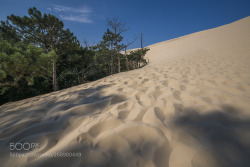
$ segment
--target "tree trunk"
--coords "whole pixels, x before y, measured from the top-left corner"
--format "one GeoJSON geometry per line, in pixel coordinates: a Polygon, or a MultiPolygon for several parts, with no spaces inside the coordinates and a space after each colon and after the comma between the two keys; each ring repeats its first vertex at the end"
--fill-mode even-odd
{"type": "Polygon", "coordinates": [[[120,73],[120,60],[118,48],[117,43],[116,41],[116,51],[118,63],[118,73],[120,73]]]}
{"type": "Polygon", "coordinates": [[[110,72],[111,76],[113,73],[113,55],[111,53],[111,59],[110,72]]]}
{"type": "Polygon", "coordinates": [[[119,53],[117,53],[118,65],[118,73],[120,73],[120,60],[119,53]]]}
{"type": "Polygon", "coordinates": [[[113,51],[113,40],[110,45],[111,53],[110,57],[111,55],[110,63],[110,75],[114,74],[113,73],[114,60],[113,56],[114,58],[113,51]]]}
{"type": "Polygon", "coordinates": [[[140,57],[139,66],[138,64],[139,68],[141,68],[140,65],[141,61],[142,63],[142,58],[144,57],[143,50],[143,34],[141,32],[141,45],[142,55],[140,55],[140,57]]]}
{"type": "MultiPolygon", "coordinates": [[[[52,73],[53,77],[53,91],[57,91],[58,89],[57,77],[56,68],[56,61],[58,60],[55,59],[53,60],[52,61],[53,65],[52,69],[53,67],[53,75],[52,73]]],[[[50,37],[50,42],[51,50],[54,50],[55,52],[55,43],[53,42],[54,36],[52,35],[50,37]]],[[[51,31],[51,34],[53,33],[54,27],[54,25],[51,31]]]]}
{"type": "Polygon", "coordinates": [[[57,61],[53,60],[53,91],[57,91],[58,89],[57,77],[56,70],[56,62],[57,61]]]}
{"type": "Polygon", "coordinates": [[[143,36],[141,32],[141,49],[143,49],[143,36]]]}
{"type": "Polygon", "coordinates": [[[126,48],[127,48],[125,45],[125,51],[126,63],[126,67],[128,72],[129,70],[129,65],[127,64],[129,64],[126,52],[126,48]]]}
{"type": "MultiPolygon", "coordinates": [[[[118,45],[118,41],[117,37],[115,39],[115,46],[117,58],[118,64],[118,73],[120,73],[120,61],[119,52],[118,45]]],[[[115,35],[116,37],[117,35],[117,30],[115,27],[115,35]]]]}

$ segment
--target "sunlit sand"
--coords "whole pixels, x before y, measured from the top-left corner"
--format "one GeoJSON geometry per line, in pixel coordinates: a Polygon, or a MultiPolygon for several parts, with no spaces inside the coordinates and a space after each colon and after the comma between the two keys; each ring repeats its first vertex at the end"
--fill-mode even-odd
{"type": "Polygon", "coordinates": [[[94,166],[116,166],[180,167],[198,166],[207,167],[227,167],[246,166],[250,164],[250,48],[250,16],[233,23],[216,28],[199,32],[149,46],[150,50],[146,56],[150,61],[149,65],[137,70],[117,74],[89,83],[52,93],[0,106],[0,166],[94,166]],[[39,147],[26,151],[22,150],[22,153],[40,153],[38,154],[61,152],[80,152],[82,156],[67,158],[38,156],[34,157],[10,157],[10,143],[20,143],[39,143],[39,147]]]}

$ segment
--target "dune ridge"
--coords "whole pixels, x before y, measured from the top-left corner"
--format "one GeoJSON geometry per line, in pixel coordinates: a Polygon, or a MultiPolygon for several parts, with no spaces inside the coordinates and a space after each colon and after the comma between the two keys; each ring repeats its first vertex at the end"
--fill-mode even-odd
{"type": "Polygon", "coordinates": [[[250,77],[250,16],[233,23],[216,28],[199,32],[175,39],[148,46],[150,50],[146,55],[150,60],[149,66],[136,70],[117,74],[89,83],[52,93],[0,106],[0,161],[5,166],[118,166],[172,167],[191,166],[213,167],[248,166],[250,162],[250,77]],[[58,157],[10,157],[9,142],[38,142],[40,146],[27,152],[32,153],[81,152],[81,157],[62,158],[58,157]]]}

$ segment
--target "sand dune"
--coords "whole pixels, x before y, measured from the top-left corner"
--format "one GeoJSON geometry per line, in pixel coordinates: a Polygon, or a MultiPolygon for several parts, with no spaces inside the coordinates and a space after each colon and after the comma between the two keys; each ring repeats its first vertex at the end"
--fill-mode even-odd
{"type": "Polygon", "coordinates": [[[233,23],[149,46],[150,50],[147,55],[150,60],[150,64],[143,68],[110,76],[93,82],[48,94],[0,106],[0,158],[1,166],[99,166],[111,166],[180,167],[224,167],[249,166],[250,162],[250,38],[250,16],[233,23]],[[39,143],[40,146],[28,151],[22,150],[21,153],[36,153],[45,154],[61,152],[81,152],[81,157],[62,158],[58,157],[27,156],[23,157],[10,157],[10,143],[39,143]]]}

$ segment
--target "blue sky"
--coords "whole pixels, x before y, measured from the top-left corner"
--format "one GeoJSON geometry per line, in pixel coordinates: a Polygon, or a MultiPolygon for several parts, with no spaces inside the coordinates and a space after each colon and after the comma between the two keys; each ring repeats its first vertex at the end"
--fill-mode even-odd
{"type": "MultiPolygon", "coordinates": [[[[244,17],[250,16],[250,0],[156,0],[152,1],[148,0],[93,0],[0,0],[0,20],[6,20],[7,15],[13,14],[21,16],[28,15],[27,9],[34,6],[43,13],[50,13],[60,18],[65,23],[65,28],[69,28],[78,38],[82,43],[85,38],[91,45],[101,40],[103,34],[106,30],[106,18],[118,17],[123,20],[130,29],[124,34],[124,42],[131,40],[142,32],[144,35],[145,46],[185,35],[199,31],[216,27],[233,22],[244,17]]],[[[140,43],[138,39],[130,48],[139,47],[140,43]]]]}

